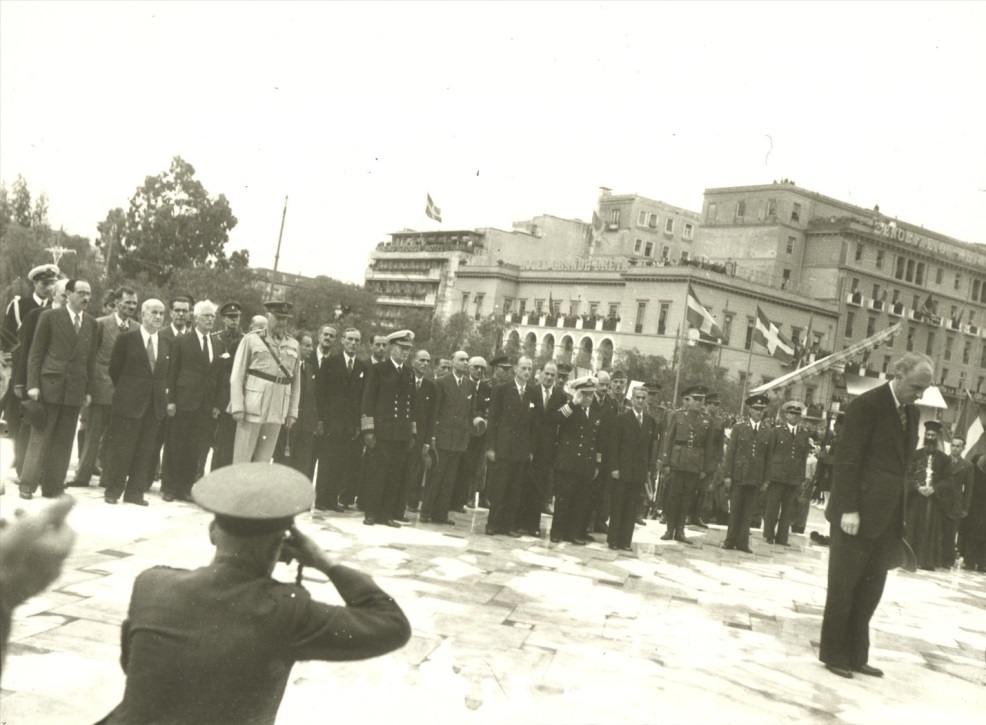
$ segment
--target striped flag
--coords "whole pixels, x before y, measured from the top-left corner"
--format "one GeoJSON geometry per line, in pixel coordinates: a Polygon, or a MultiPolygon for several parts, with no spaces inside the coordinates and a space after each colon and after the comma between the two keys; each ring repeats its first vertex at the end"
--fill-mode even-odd
{"type": "Polygon", "coordinates": [[[428,217],[441,223],[442,222],[441,213],[441,209],[437,207],[428,193],[427,196],[425,213],[428,217]]]}
{"type": "Polygon", "coordinates": [[[687,291],[687,302],[686,321],[693,328],[698,331],[701,338],[708,340],[722,341],[722,332],[712,315],[698,300],[689,283],[687,291]]]}
{"type": "Polygon", "coordinates": [[[967,390],[966,397],[961,401],[956,422],[953,430],[954,434],[965,438],[965,445],[962,454],[965,459],[970,460],[975,456],[986,453],[986,439],[984,426],[978,404],[974,401],[967,390]]]}
{"type": "Polygon", "coordinates": [[[771,356],[785,363],[790,364],[794,358],[794,346],[781,333],[778,325],[770,321],[764,314],[758,304],[753,339],[767,349],[771,356]]]}

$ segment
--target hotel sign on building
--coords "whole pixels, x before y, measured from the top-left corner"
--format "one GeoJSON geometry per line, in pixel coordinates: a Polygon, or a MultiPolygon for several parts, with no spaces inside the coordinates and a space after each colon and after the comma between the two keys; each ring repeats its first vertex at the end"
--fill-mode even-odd
{"type": "Polygon", "coordinates": [[[981,268],[986,267],[986,255],[981,254],[968,250],[957,248],[954,243],[949,243],[921,235],[897,225],[893,222],[886,222],[880,219],[872,219],[872,225],[875,233],[896,241],[914,246],[935,256],[949,258],[960,263],[981,268]]]}

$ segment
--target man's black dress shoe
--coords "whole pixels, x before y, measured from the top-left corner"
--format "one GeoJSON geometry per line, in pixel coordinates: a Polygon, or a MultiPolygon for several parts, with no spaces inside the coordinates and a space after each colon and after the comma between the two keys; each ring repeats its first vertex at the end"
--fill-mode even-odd
{"type": "Polygon", "coordinates": [[[507,530],[500,533],[512,538],[521,538],[521,533],[517,531],[511,530],[507,530]]]}
{"type": "Polygon", "coordinates": [[[104,496],[104,502],[108,504],[114,505],[118,503],[118,499],[108,496],[104,496]]]}
{"type": "Polygon", "coordinates": [[[419,516],[419,522],[427,524],[432,522],[432,520],[430,516],[423,514],[419,516]]]}
{"type": "Polygon", "coordinates": [[[710,527],[700,518],[693,521],[694,526],[704,529],[708,529],[710,527]]]}
{"type": "Polygon", "coordinates": [[[140,499],[131,499],[123,498],[124,503],[141,506],[149,506],[149,502],[142,498],[140,499]]]}
{"type": "Polygon", "coordinates": [[[768,544],[772,545],[775,543],[773,538],[765,538],[765,542],[768,544]]]}
{"type": "Polygon", "coordinates": [[[568,542],[579,546],[584,546],[588,543],[586,540],[579,538],[573,538],[571,539],[567,539],[568,542]]]}
{"type": "Polygon", "coordinates": [[[28,491],[20,490],[19,493],[20,498],[25,500],[29,500],[33,499],[33,493],[28,491]]]}
{"type": "Polygon", "coordinates": [[[609,528],[607,524],[603,523],[603,524],[598,525],[593,529],[594,533],[600,533],[604,534],[609,532],[609,528]]]}
{"type": "Polygon", "coordinates": [[[883,671],[877,668],[865,664],[858,667],[852,668],[854,672],[869,676],[878,677],[883,677],[884,675],[883,671]]]}
{"type": "Polygon", "coordinates": [[[608,544],[608,548],[612,550],[618,550],[618,549],[617,545],[610,543],[612,544],[608,544]]]}
{"type": "Polygon", "coordinates": [[[754,553],[752,549],[748,547],[744,547],[746,548],[738,548],[738,550],[743,552],[745,553],[752,554],[754,553]]]}
{"type": "Polygon", "coordinates": [[[847,668],[837,666],[829,664],[826,664],[825,666],[827,670],[838,676],[849,679],[853,679],[853,675],[852,671],[847,668]]]}
{"type": "Polygon", "coordinates": [[[371,526],[375,524],[375,520],[371,517],[365,517],[363,522],[365,526],[366,525],[371,526]]]}
{"type": "Polygon", "coordinates": [[[593,536],[587,533],[585,534],[584,534],[580,537],[582,541],[589,542],[593,542],[593,544],[596,540],[593,536]]]}
{"type": "Polygon", "coordinates": [[[446,520],[439,521],[435,521],[434,523],[442,525],[451,526],[455,526],[455,522],[454,521],[449,519],[444,519],[446,520]]]}
{"type": "Polygon", "coordinates": [[[736,547],[734,545],[725,543],[723,544],[722,544],[721,548],[725,550],[734,550],[736,547]]]}
{"type": "Polygon", "coordinates": [[[66,483],[66,487],[88,487],[90,482],[85,482],[77,480],[73,480],[66,483]]]}
{"type": "Polygon", "coordinates": [[[618,550],[628,552],[632,552],[633,550],[631,546],[617,546],[618,550]]]}
{"type": "Polygon", "coordinates": [[[495,530],[492,526],[487,525],[485,528],[485,534],[489,536],[495,536],[497,532],[495,530]]]}
{"type": "Polygon", "coordinates": [[[410,520],[405,516],[400,516],[395,519],[395,521],[402,523],[410,523],[410,520]]]}
{"type": "Polygon", "coordinates": [[[668,531],[663,535],[661,536],[661,540],[666,541],[668,541],[673,540],[674,536],[672,531],[668,531]]]}
{"type": "Polygon", "coordinates": [[[551,538],[550,536],[550,542],[553,543],[561,543],[562,539],[559,537],[552,536],[551,538]]]}
{"type": "Polygon", "coordinates": [[[387,520],[381,523],[386,526],[393,528],[401,528],[401,524],[394,520],[387,520]]]}
{"type": "Polygon", "coordinates": [[[646,526],[646,523],[643,518],[642,518],[638,516],[635,520],[635,524],[641,526],[646,526]]]}
{"type": "Polygon", "coordinates": [[[329,505],[328,510],[338,513],[343,513],[347,510],[341,506],[337,505],[329,505]]]}
{"type": "Polygon", "coordinates": [[[166,502],[172,502],[176,499],[173,495],[169,494],[163,494],[162,496],[162,500],[166,502]]]}
{"type": "Polygon", "coordinates": [[[693,542],[688,539],[682,534],[676,534],[674,537],[674,541],[684,544],[689,545],[693,545],[693,542]]]}

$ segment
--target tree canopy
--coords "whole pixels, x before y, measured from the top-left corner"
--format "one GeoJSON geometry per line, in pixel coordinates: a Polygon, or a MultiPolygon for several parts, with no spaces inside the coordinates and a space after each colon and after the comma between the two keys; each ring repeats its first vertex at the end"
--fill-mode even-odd
{"type": "Polygon", "coordinates": [[[233,265],[243,266],[249,259],[245,253],[236,253],[228,259],[225,250],[229,233],[238,223],[225,196],[211,197],[195,175],[194,166],[175,155],[168,170],[156,176],[148,176],[130,200],[119,251],[120,265],[126,275],[133,277],[143,272],[160,284],[166,284],[177,269],[217,266],[221,271],[233,265]]]}

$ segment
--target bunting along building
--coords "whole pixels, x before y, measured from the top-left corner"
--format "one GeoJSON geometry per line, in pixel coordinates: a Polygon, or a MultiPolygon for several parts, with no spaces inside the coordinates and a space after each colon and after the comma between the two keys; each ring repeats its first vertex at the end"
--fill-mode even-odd
{"type": "MultiPolygon", "coordinates": [[[[838,318],[828,342],[837,353],[899,322],[901,332],[889,343],[866,351],[815,378],[830,377],[837,394],[857,395],[875,380],[892,376],[892,361],[908,350],[926,353],[936,361],[939,388],[952,411],[966,390],[979,402],[986,402],[986,249],[883,214],[878,205],[868,210],[799,187],[786,180],[768,185],[710,188],[705,193],[695,253],[728,267],[740,277],[834,307],[838,318]]],[[[792,325],[786,328],[795,342],[805,329],[792,325]]]]}

